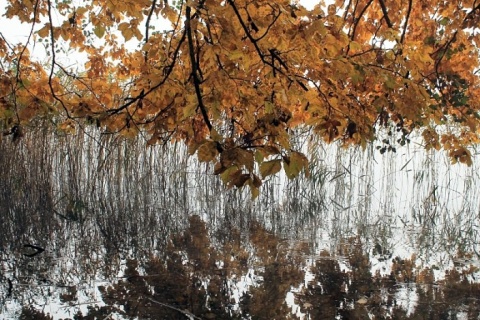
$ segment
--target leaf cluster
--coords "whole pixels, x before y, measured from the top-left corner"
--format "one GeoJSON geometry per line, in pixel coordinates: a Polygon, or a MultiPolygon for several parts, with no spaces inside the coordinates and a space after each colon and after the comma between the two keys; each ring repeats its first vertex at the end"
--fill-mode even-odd
{"type": "Polygon", "coordinates": [[[395,133],[378,149],[382,152],[396,150],[395,144],[404,145],[412,132],[421,131],[426,149],[446,149],[454,162],[472,164],[468,145],[478,142],[480,84],[476,72],[479,66],[478,56],[480,5],[471,0],[453,3],[443,1],[381,0],[338,1],[328,6],[321,3],[310,11],[292,1],[200,0],[178,1],[173,5],[157,0],[105,1],[89,0],[76,7],[72,2],[24,1],[8,0],[5,17],[31,24],[32,32],[27,42],[12,46],[3,35],[0,39],[0,124],[5,133],[27,124],[35,117],[50,117],[59,130],[71,133],[86,122],[101,128],[107,133],[119,134],[128,138],[145,137],[148,145],[183,140],[201,161],[215,163],[215,171],[229,187],[249,186],[255,198],[264,178],[283,170],[290,179],[303,172],[308,175],[308,158],[292,142],[296,132],[301,129],[330,143],[337,141],[344,144],[365,146],[373,140],[385,140],[384,131],[395,133]],[[29,52],[33,42],[42,43],[49,54],[48,62],[43,64],[33,59],[29,52]],[[62,47],[68,55],[77,54],[85,56],[85,64],[76,68],[62,65],[62,47]],[[131,42],[136,42],[136,49],[125,48],[131,42]]]}

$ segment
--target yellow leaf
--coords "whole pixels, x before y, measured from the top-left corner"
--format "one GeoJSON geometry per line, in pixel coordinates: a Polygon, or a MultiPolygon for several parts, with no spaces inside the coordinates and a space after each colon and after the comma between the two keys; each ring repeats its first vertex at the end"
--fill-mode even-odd
{"type": "Polygon", "coordinates": [[[130,40],[134,35],[134,30],[130,28],[125,28],[127,29],[122,30],[122,34],[125,40],[126,41],[130,40]]]}
{"type": "Polygon", "coordinates": [[[101,25],[96,25],[94,29],[94,33],[98,38],[102,38],[104,36],[105,32],[105,27],[101,25]]]}
{"type": "Polygon", "coordinates": [[[187,150],[188,150],[188,154],[191,155],[195,154],[195,153],[198,149],[200,145],[200,144],[193,142],[189,144],[187,150]]]}
{"type": "Polygon", "coordinates": [[[215,141],[219,142],[223,140],[223,138],[218,132],[215,128],[212,128],[211,132],[210,133],[210,137],[215,141]]]}
{"type": "Polygon", "coordinates": [[[274,104],[269,101],[265,101],[265,113],[268,114],[269,114],[273,113],[275,108],[274,104]]]}
{"type": "Polygon", "coordinates": [[[285,159],[284,162],[284,170],[288,178],[291,179],[297,177],[302,170],[307,168],[308,162],[308,161],[304,155],[298,152],[296,152],[292,151],[290,157],[285,159]]]}
{"type": "Polygon", "coordinates": [[[162,13],[162,15],[171,22],[175,22],[178,16],[178,13],[168,5],[167,5],[163,8],[162,13]]]}
{"type": "Polygon", "coordinates": [[[118,26],[118,30],[122,32],[123,34],[123,31],[130,28],[130,24],[127,22],[122,22],[124,23],[120,23],[118,26]]]}
{"type": "Polygon", "coordinates": [[[223,182],[226,184],[230,181],[232,176],[235,176],[242,173],[242,171],[236,166],[232,166],[225,170],[220,174],[220,176],[223,182]]]}
{"type": "Polygon", "coordinates": [[[469,165],[467,166],[471,166],[472,164],[471,154],[469,150],[463,147],[458,147],[449,151],[449,155],[452,159],[452,163],[460,162],[469,165]]]}
{"type": "Polygon", "coordinates": [[[260,172],[263,178],[265,178],[270,175],[273,175],[277,173],[281,170],[281,160],[270,160],[272,161],[267,161],[262,163],[260,166],[260,172]]]}
{"type": "Polygon", "coordinates": [[[72,119],[68,119],[62,122],[58,125],[58,129],[63,132],[69,134],[74,134],[76,130],[76,126],[72,119]]]}
{"type": "Polygon", "coordinates": [[[85,7],[80,7],[75,10],[77,11],[75,11],[77,16],[83,16],[84,13],[88,12],[88,9],[85,7]]]}

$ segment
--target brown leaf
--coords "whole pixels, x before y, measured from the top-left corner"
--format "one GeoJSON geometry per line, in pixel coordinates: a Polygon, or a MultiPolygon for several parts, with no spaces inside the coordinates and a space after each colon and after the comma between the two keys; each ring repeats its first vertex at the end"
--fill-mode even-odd
{"type": "Polygon", "coordinates": [[[250,174],[237,174],[233,176],[232,176],[229,184],[232,186],[237,186],[235,187],[239,188],[243,187],[246,182],[250,177],[250,174]]]}
{"type": "Polygon", "coordinates": [[[201,145],[200,146],[197,151],[197,154],[199,161],[206,162],[212,161],[218,154],[218,152],[216,142],[212,141],[207,141],[201,145]]]}

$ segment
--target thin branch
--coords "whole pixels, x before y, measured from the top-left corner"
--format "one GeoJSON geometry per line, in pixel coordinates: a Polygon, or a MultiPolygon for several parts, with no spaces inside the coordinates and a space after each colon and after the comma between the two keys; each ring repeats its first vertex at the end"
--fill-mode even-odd
{"type": "Polygon", "coordinates": [[[265,60],[265,56],[264,54],[259,47],[257,41],[257,39],[253,38],[241,16],[240,13],[233,0],[228,0],[228,2],[231,6],[233,8],[234,12],[242,27],[246,34],[247,38],[251,41],[262,60],[265,63],[272,66],[274,69],[274,66],[269,63],[265,60]]]}
{"type": "MultiPolygon", "coordinates": [[[[348,31],[348,35],[350,39],[351,37],[352,27],[355,27],[357,24],[357,19],[355,18],[358,6],[359,0],[356,0],[355,4],[352,11],[352,24],[350,24],[348,31]]],[[[346,22],[346,15],[344,19],[346,22]]]]}
{"type": "Polygon", "coordinates": [[[347,6],[346,5],[345,10],[343,18],[344,22],[346,20],[348,13],[349,9],[350,11],[350,5],[351,7],[352,0],[349,0],[347,6]]]}
{"type": "Polygon", "coordinates": [[[186,31],[184,31],[182,36],[173,54],[173,59],[171,63],[164,68],[165,71],[163,79],[159,83],[147,90],[141,93],[135,97],[128,99],[128,102],[117,108],[106,111],[110,114],[116,114],[127,108],[131,105],[140,100],[144,98],[161,86],[166,82],[172,72],[175,65],[182,45],[186,38],[186,31]]]}
{"type": "MultiPolygon", "coordinates": [[[[38,4],[39,0],[37,0],[35,3],[33,10],[33,19],[32,26],[30,30],[29,34],[24,46],[19,55],[16,65],[16,81],[14,86],[12,86],[12,90],[15,108],[15,115],[17,119],[18,123],[20,123],[20,119],[17,110],[18,110],[17,105],[16,98],[17,84],[21,82],[21,64],[22,58],[27,48],[27,46],[30,42],[30,40],[33,34],[36,23],[37,16],[38,4]]],[[[13,50],[10,46],[2,34],[2,37],[14,54],[13,50]]]]}
{"type": "Polygon", "coordinates": [[[10,49],[13,53],[14,49],[12,46],[7,40],[2,33],[1,31],[0,34],[0,39],[1,37],[9,49],[10,49]]]}
{"type": "Polygon", "coordinates": [[[292,82],[294,81],[284,72],[280,68],[275,66],[275,59],[279,60],[282,65],[283,63],[277,54],[275,57],[274,55],[270,56],[272,57],[271,61],[267,60],[268,55],[264,54],[260,48],[258,44],[259,40],[254,38],[248,29],[248,28],[241,16],[233,0],[228,0],[228,2],[234,10],[235,15],[240,23],[247,37],[251,42],[254,46],[260,58],[264,64],[270,66],[273,70],[274,74],[277,72],[282,75],[288,78],[292,82]]]}
{"type": "Polygon", "coordinates": [[[406,16],[404,25],[400,41],[401,44],[403,44],[405,37],[406,32],[412,8],[412,5],[413,1],[411,0],[409,0],[409,6],[408,4],[407,14],[406,16]]]}
{"type": "Polygon", "coordinates": [[[30,42],[36,23],[37,15],[38,4],[39,0],[37,0],[35,3],[33,10],[33,21],[32,26],[30,31],[26,42],[21,52],[20,53],[17,63],[17,70],[16,77],[17,83],[20,78],[20,69],[21,71],[20,65],[22,58],[22,57],[24,53],[27,48],[27,46],[30,42]]]}
{"type": "MultiPolygon", "coordinates": [[[[164,84],[167,80],[172,72],[175,65],[177,61],[180,49],[186,38],[186,30],[184,30],[182,36],[179,41],[173,53],[172,62],[164,67],[164,76],[162,80],[154,86],[147,90],[142,92],[138,95],[134,97],[128,99],[128,102],[124,104],[117,108],[108,110],[106,112],[112,115],[117,114],[131,105],[144,98],[164,84]]],[[[180,23],[180,19],[181,15],[179,13],[177,21],[174,27],[173,33],[170,39],[168,47],[168,52],[170,52],[172,42],[175,37],[175,31],[178,27],[180,23]]],[[[181,7],[179,11],[183,11],[181,7]]],[[[183,7],[183,1],[181,6],[183,7]]]]}
{"type": "Polygon", "coordinates": [[[146,20],[145,27],[146,28],[145,33],[145,43],[147,43],[149,39],[149,32],[150,24],[153,13],[156,6],[156,1],[158,0],[153,0],[149,13],[146,20]]]}
{"type": "Polygon", "coordinates": [[[48,13],[50,28],[50,34],[51,48],[52,60],[48,83],[49,85],[50,90],[54,99],[60,103],[65,111],[68,118],[71,118],[69,112],[64,103],[56,94],[52,84],[56,62],[55,59],[55,42],[53,26],[53,21],[51,13],[51,0],[47,0],[48,9],[48,13]]]}
{"type": "Polygon", "coordinates": [[[267,35],[271,28],[276,22],[280,16],[282,12],[280,9],[278,13],[274,18],[273,21],[270,23],[266,29],[266,30],[263,35],[257,38],[256,41],[260,41],[262,39],[267,35]]]}
{"type": "Polygon", "coordinates": [[[386,6],[384,0],[379,0],[382,11],[386,22],[388,27],[391,28],[393,28],[393,25],[390,19],[389,18],[386,6]]]}
{"type": "Polygon", "coordinates": [[[476,5],[476,0],[473,5],[473,7],[471,11],[466,15],[462,23],[462,28],[468,28],[468,26],[466,25],[470,19],[473,19],[476,11],[479,10],[480,10],[480,5],[476,5]]]}
{"type": "Polygon", "coordinates": [[[350,36],[350,38],[353,42],[354,41],[356,29],[360,20],[366,11],[369,6],[373,3],[373,0],[370,0],[365,6],[362,10],[357,18],[354,17],[354,24],[352,32],[350,36]]]}
{"type": "Polygon", "coordinates": [[[187,35],[189,49],[189,53],[192,70],[192,75],[196,94],[197,98],[198,106],[202,114],[204,121],[208,128],[211,133],[212,130],[212,125],[209,118],[205,105],[204,105],[201,91],[200,86],[201,81],[199,77],[198,62],[196,61],[192,34],[191,25],[191,7],[187,5],[186,10],[186,16],[185,27],[187,35]]]}
{"type": "MultiPolygon", "coordinates": [[[[137,125],[143,125],[148,124],[154,122],[162,115],[168,111],[174,106],[175,100],[175,99],[178,95],[178,92],[171,100],[171,101],[167,106],[160,110],[153,116],[142,121],[134,121],[134,124],[137,125]]],[[[135,113],[138,109],[138,106],[136,110],[135,110],[133,116],[135,113]]]]}
{"type": "MultiPolygon", "coordinates": [[[[434,52],[433,53],[435,56],[438,52],[438,55],[435,60],[435,70],[438,75],[438,69],[441,62],[446,54],[447,51],[450,46],[455,40],[459,30],[457,29],[446,43],[434,52]]],[[[478,6],[473,7],[471,11],[467,13],[463,21],[462,22],[462,28],[466,28],[469,26],[465,25],[475,12],[476,10],[480,10],[480,5],[476,5],[478,6]]]]}

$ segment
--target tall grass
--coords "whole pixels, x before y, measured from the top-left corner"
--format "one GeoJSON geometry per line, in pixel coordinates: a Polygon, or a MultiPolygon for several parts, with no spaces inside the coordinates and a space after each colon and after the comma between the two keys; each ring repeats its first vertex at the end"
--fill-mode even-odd
{"type": "Polygon", "coordinates": [[[44,124],[27,130],[25,137],[16,144],[4,137],[0,144],[0,244],[5,257],[9,254],[23,254],[23,244],[33,244],[46,248],[45,256],[62,262],[65,269],[72,265],[65,257],[79,257],[73,273],[109,274],[121,259],[129,256],[144,257],[153,254],[161,255],[171,232],[182,230],[191,214],[198,214],[208,222],[212,232],[225,232],[235,227],[244,231],[254,219],[261,221],[272,231],[288,239],[311,239],[318,248],[338,246],[342,238],[360,235],[369,251],[379,244],[385,251],[394,252],[402,246],[416,250],[425,262],[433,261],[441,252],[444,257],[452,257],[456,251],[478,251],[479,235],[478,160],[472,168],[450,165],[442,153],[429,153],[417,148],[401,148],[395,153],[379,154],[372,145],[365,150],[328,145],[307,137],[294,142],[310,154],[310,176],[288,181],[282,176],[271,177],[264,182],[259,199],[252,201],[248,190],[226,190],[218,177],[212,175],[213,168],[197,162],[181,143],[150,147],[140,138],[133,140],[102,134],[92,127],[73,135],[65,135],[44,124]]]}

